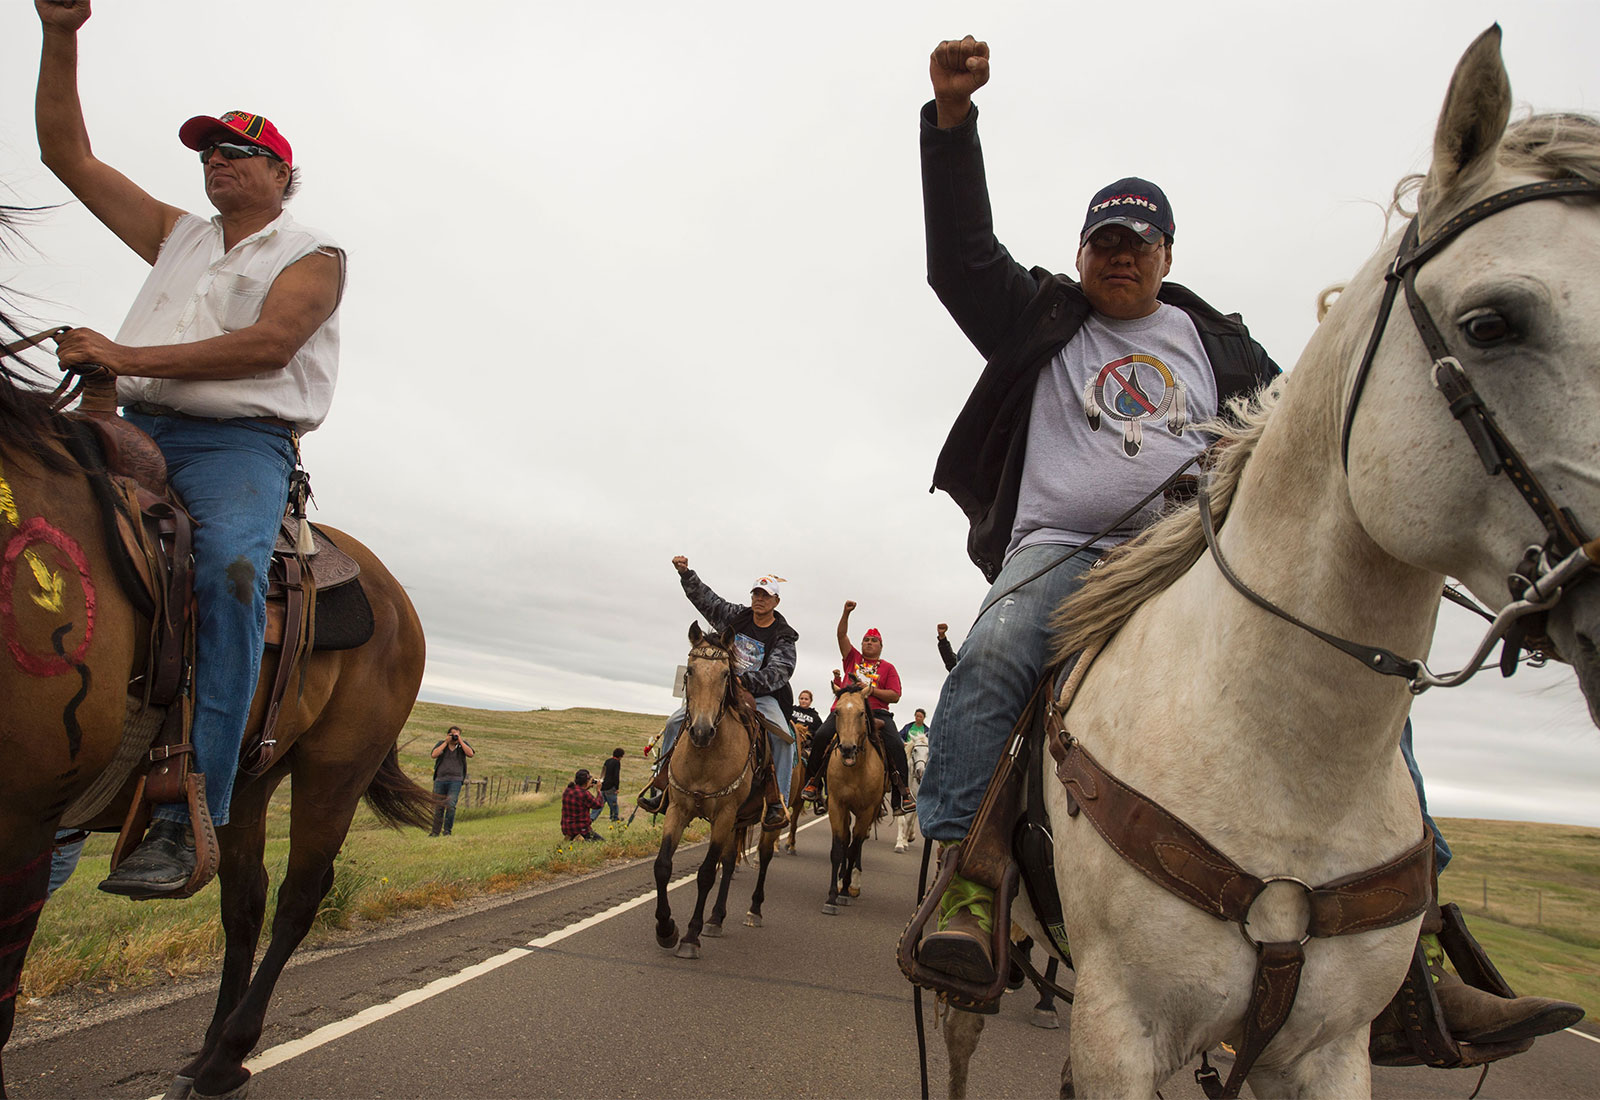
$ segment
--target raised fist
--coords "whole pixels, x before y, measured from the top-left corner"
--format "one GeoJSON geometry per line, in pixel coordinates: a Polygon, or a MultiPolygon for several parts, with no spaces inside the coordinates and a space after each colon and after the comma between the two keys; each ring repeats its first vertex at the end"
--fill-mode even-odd
{"type": "Polygon", "coordinates": [[[843,612],[847,615],[854,611],[856,609],[857,605],[856,601],[850,600],[846,600],[843,605],[843,612]]]}
{"type": "MultiPolygon", "coordinates": [[[[988,45],[969,35],[959,40],[947,40],[939,43],[930,56],[930,77],[935,97],[942,109],[947,105],[960,108],[960,117],[948,124],[953,125],[964,119],[967,106],[973,93],[987,83],[990,74],[988,45]]],[[[941,127],[945,124],[941,110],[941,127]]]]}
{"type": "Polygon", "coordinates": [[[679,555],[672,558],[672,563],[679,574],[685,573],[688,569],[688,561],[687,556],[679,555]]]}

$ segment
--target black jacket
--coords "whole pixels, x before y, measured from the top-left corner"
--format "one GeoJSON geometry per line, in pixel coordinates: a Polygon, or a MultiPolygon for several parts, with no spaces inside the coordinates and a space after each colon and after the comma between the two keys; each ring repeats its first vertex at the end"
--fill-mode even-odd
{"type": "MultiPolygon", "coordinates": [[[[933,102],[922,111],[921,150],[929,285],[988,363],[949,434],[936,463],[932,488],[945,490],[969,518],[968,554],[991,583],[998,573],[1014,525],[1033,396],[1038,374],[1081,328],[1092,308],[1073,278],[1018,264],[994,236],[975,107],[961,126],[938,130],[933,102]]],[[[1158,299],[1183,310],[1192,319],[1217,381],[1219,404],[1257,389],[1280,371],[1235,314],[1223,315],[1179,283],[1165,282],[1158,299]]]]}

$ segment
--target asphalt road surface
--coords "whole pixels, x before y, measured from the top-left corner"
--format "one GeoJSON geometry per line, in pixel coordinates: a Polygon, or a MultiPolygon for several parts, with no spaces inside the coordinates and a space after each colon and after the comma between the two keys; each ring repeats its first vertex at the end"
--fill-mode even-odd
{"type": "MultiPolygon", "coordinates": [[[[863,894],[835,917],[820,914],[828,874],[826,821],[801,832],[798,854],[773,861],[762,929],[741,924],[755,874],[743,869],[733,881],[726,937],[706,940],[700,961],[681,960],[655,946],[652,915],[654,886],[648,861],[622,867],[476,911],[409,925],[291,965],[280,984],[255,1056],[249,1094],[257,1098],[342,1097],[774,1097],[911,1097],[920,1091],[911,991],[892,961],[893,946],[914,904],[918,857],[893,853],[889,827],[866,846],[863,894]]],[[[162,1094],[175,1067],[194,1053],[210,1015],[215,988],[202,983],[174,997],[123,1001],[104,1018],[52,1036],[24,1026],[6,1052],[6,1080],[14,1097],[141,1098],[162,1094]]],[[[1032,1027],[1032,989],[1006,997],[1001,1014],[990,1018],[971,1068],[973,1097],[1055,1097],[1068,1031],[1032,1027]]],[[[1483,1097],[1592,1097],[1600,1094],[1600,1038],[1586,1019],[1585,1036],[1560,1032],[1490,1071],[1483,1097]]],[[[1377,1097],[1468,1097],[1478,1073],[1418,1069],[1374,1071],[1377,1097]]],[[[946,1059],[926,1001],[932,1095],[944,1096],[946,1059]]],[[[1162,1087],[1167,1098],[1203,1096],[1186,1069],[1162,1087]]],[[[681,928],[693,906],[693,886],[683,884],[669,895],[681,928]]],[[[704,848],[679,853],[675,881],[691,876],[704,848]]]]}

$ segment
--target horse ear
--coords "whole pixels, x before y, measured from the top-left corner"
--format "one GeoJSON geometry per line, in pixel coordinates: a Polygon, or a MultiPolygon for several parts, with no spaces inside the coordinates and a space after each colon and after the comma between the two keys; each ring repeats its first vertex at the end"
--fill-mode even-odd
{"type": "Polygon", "coordinates": [[[731,650],[736,636],[736,632],[731,626],[724,629],[717,639],[718,643],[721,648],[731,650]]]}
{"type": "Polygon", "coordinates": [[[1496,23],[1478,36],[1461,58],[1452,77],[1435,134],[1432,162],[1422,196],[1424,208],[1450,192],[1466,174],[1490,165],[1511,113],[1511,89],[1500,54],[1501,29],[1496,23]]]}
{"type": "Polygon", "coordinates": [[[703,633],[698,620],[691,621],[688,634],[688,638],[692,646],[698,645],[703,637],[703,633]]]}

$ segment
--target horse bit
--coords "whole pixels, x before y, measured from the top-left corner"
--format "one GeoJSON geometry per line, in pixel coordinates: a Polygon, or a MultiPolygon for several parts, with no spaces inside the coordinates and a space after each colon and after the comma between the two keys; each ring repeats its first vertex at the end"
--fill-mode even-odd
{"type": "Polygon", "coordinates": [[[1541,198],[1600,194],[1600,185],[1576,178],[1532,183],[1503,191],[1471,205],[1446,223],[1426,242],[1419,244],[1418,217],[1410,221],[1387,275],[1385,292],[1346,407],[1341,432],[1341,458],[1348,475],[1349,442],[1355,413],[1397,294],[1402,287],[1416,328],[1432,359],[1432,381],[1468,437],[1490,477],[1504,471],[1547,532],[1544,544],[1528,546],[1518,567],[1507,578],[1512,600],[1495,615],[1473,608],[1492,622],[1467,664],[1455,673],[1434,674],[1421,659],[1408,660],[1382,648],[1344,640],[1299,620],[1248,587],[1226,563],[1217,542],[1208,494],[1202,483],[1198,498],[1201,523],[1207,545],[1224,579],[1253,603],[1361,661],[1378,673],[1406,678],[1413,695],[1435,686],[1454,688],[1478,673],[1496,642],[1506,642],[1499,662],[1503,675],[1510,676],[1526,638],[1524,619],[1553,609],[1567,588],[1600,563],[1600,539],[1589,541],[1572,511],[1556,505],[1499,426],[1448,347],[1415,288],[1416,272],[1467,228],[1504,209],[1541,198]]]}

